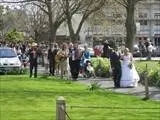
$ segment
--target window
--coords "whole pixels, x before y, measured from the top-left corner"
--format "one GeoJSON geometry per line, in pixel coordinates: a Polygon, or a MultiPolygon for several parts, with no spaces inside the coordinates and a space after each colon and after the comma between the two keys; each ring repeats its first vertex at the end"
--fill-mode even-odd
{"type": "Polygon", "coordinates": [[[160,21],[155,21],[155,25],[158,26],[160,26],[160,21]]]}
{"type": "Polygon", "coordinates": [[[160,19],[160,13],[154,13],[154,18],[156,19],[160,19]]]}
{"type": "Polygon", "coordinates": [[[147,13],[139,13],[139,18],[147,18],[147,13]]]}
{"type": "Polygon", "coordinates": [[[141,20],[139,21],[140,25],[147,25],[147,20],[141,20]]]}
{"type": "Polygon", "coordinates": [[[155,46],[160,46],[160,37],[154,39],[155,41],[155,46]]]}
{"type": "Polygon", "coordinates": [[[5,58],[6,57],[7,58],[16,57],[16,54],[14,50],[12,49],[0,49],[0,58],[5,58]]]}

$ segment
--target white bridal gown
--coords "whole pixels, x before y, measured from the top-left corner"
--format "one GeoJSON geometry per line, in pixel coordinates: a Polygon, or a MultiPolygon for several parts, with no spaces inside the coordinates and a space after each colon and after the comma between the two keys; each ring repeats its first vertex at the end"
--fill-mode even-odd
{"type": "Polygon", "coordinates": [[[138,82],[140,79],[138,74],[136,70],[134,65],[131,65],[134,67],[130,68],[129,65],[131,58],[131,56],[129,55],[125,56],[123,56],[123,60],[121,64],[122,74],[120,82],[120,87],[137,87],[138,86],[138,82]]]}

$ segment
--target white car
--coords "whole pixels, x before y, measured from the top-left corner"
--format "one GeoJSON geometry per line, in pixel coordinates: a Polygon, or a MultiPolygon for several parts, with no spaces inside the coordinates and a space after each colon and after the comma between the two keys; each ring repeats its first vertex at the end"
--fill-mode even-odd
{"type": "Polygon", "coordinates": [[[0,47],[0,72],[4,73],[13,71],[16,72],[14,71],[20,72],[21,68],[21,63],[16,53],[12,48],[6,47],[0,47]]]}

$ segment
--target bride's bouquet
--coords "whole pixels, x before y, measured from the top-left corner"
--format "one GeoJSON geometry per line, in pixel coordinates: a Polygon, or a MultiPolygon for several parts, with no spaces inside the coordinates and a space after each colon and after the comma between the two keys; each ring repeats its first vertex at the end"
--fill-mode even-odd
{"type": "Polygon", "coordinates": [[[128,66],[131,70],[133,67],[133,63],[131,61],[128,65],[128,66]]]}

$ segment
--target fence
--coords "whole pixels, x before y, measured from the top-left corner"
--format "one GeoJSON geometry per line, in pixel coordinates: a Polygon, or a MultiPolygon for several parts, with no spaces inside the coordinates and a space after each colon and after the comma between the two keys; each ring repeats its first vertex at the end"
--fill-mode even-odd
{"type": "MultiPolygon", "coordinates": [[[[109,110],[114,114],[115,114],[121,110],[131,110],[131,112],[134,112],[134,110],[138,110],[138,112],[144,110],[142,113],[137,113],[139,114],[146,115],[144,114],[152,113],[152,117],[153,116],[157,118],[160,118],[159,111],[160,113],[160,108],[158,107],[154,108],[156,107],[147,107],[149,108],[142,107],[144,108],[136,107],[121,107],[105,106],[101,106],[85,105],[69,105],[71,106],[66,105],[66,101],[65,101],[64,97],[59,97],[56,101],[56,120],[78,120],[79,118],[71,118],[66,109],[67,108],[69,108],[74,109],[72,108],[79,109],[93,109],[91,110],[100,109],[105,109],[109,110]],[[158,111],[151,111],[149,110],[154,110],[153,109],[158,111]],[[118,110],[116,111],[113,110],[118,110]]],[[[108,113],[105,117],[104,115],[102,119],[100,118],[94,118],[91,120],[106,120],[104,119],[109,120],[106,118],[110,116],[109,115],[108,113]]],[[[81,117],[81,120],[90,120],[86,118],[88,117],[86,116],[85,115],[85,119],[82,119],[81,117]]],[[[112,120],[114,119],[115,120],[119,120],[116,118],[112,118],[112,120]]],[[[127,118],[123,118],[123,120],[128,120],[127,118]]],[[[151,118],[150,118],[147,120],[151,120],[151,118]]],[[[136,117],[135,120],[137,120],[136,117]]],[[[137,119],[140,120],[140,119],[141,118],[137,119]]],[[[155,120],[154,117],[153,119],[155,120]]],[[[122,120],[122,118],[120,119],[122,120]]],[[[146,118],[144,119],[146,120],[146,118]]],[[[131,120],[130,118],[129,120],[131,120]]]]}

